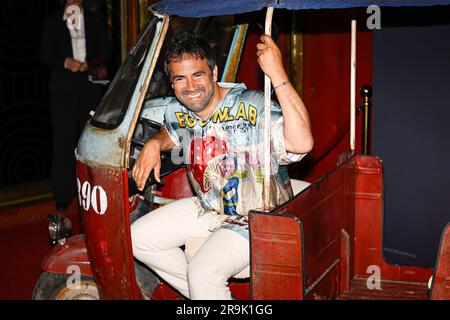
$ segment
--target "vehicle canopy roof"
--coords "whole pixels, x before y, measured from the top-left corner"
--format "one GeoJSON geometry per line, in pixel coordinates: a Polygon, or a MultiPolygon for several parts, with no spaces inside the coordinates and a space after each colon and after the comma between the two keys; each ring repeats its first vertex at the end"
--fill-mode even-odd
{"type": "Polygon", "coordinates": [[[376,1],[370,0],[324,0],[320,1],[316,0],[252,0],[250,1],[236,0],[216,1],[204,0],[163,0],[156,3],[151,7],[153,11],[170,15],[175,15],[187,17],[200,17],[237,14],[247,12],[258,11],[265,7],[272,7],[280,9],[298,10],[303,9],[340,9],[358,7],[367,7],[372,5],[397,7],[402,6],[423,6],[446,5],[450,4],[450,0],[380,0],[376,1]]]}

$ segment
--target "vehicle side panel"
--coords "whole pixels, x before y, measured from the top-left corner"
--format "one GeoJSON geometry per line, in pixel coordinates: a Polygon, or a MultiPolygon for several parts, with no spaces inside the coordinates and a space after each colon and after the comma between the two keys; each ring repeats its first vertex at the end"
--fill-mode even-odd
{"type": "Polygon", "coordinates": [[[440,245],[440,248],[435,271],[431,296],[431,299],[435,300],[450,300],[450,222],[444,229],[440,245]]]}
{"type": "Polygon", "coordinates": [[[285,300],[299,300],[304,298],[303,260],[302,247],[303,242],[300,222],[289,215],[276,215],[254,212],[250,212],[251,262],[251,299],[260,300],[280,299],[285,300]]]}
{"type": "Polygon", "coordinates": [[[137,299],[141,297],[136,283],[135,276],[131,243],[128,197],[128,175],[126,169],[119,170],[109,169],[92,168],[78,161],[77,166],[77,176],[79,192],[79,198],[86,235],[87,249],[94,277],[97,283],[101,299],[137,299]]]}
{"type": "MultiPolygon", "coordinates": [[[[372,276],[374,267],[378,268],[381,280],[385,283],[392,282],[418,284],[421,289],[431,276],[431,270],[426,268],[390,265],[383,258],[382,230],[383,198],[383,176],[381,159],[374,157],[356,155],[345,161],[334,170],[311,185],[288,202],[268,212],[250,212],[250,229],[252,256],[252,293],[254,299],[333,299],[350,290],[354,279],[365,279],[372,276]],[[294,267],[290,272],[297,279],[303,279],[301,285],[293,279],[284,282],[287,268],[294,267]],[[278,287],[277,281],[284,285],[284,289],[289,293],[287,297],[278,287]],[[295,242],[291,232],[297,235],[298,242],[293,246],[289,245],[295,242]],[[293,260],[285,261],[284,256],[291,256],[293,260]],[[298,225],[294,233],[293,221],[298,225]],[[297,249],[301,247],[301,255],[297,249]]],[[[402,297],[397,294],[397,299],[402,297]]]]}
{"type": "Polygon", "coordinates": [[[372,274],[367,270],[371,266],[376,266],[380,268],[380,275],[383,280],[390,280],[426,283],[432,274],[432,270],[420,267],[404,266],[395,266],[386,262],[383,257],[383,236],[382,232],[383,228],[383,172],[382,163],[379,158],[367,156],[357,156],[352,159],[356,174],[356,192],[354,197],[356,206],[355,227],[355,276],[367,276],[372,274]]]}
{"type": "Polygon", "coordinates": [[[54,247],[44,259],[41,266],[43,271],[54,273],[70,275],[73,272],[68,272],[68,268],[71,266],[78,266],[82,275],[92,277],[92,272],[89,261],[85,242],[84,235],[75,235],[65,240],[64,244],[59,244],[54,247]]]}

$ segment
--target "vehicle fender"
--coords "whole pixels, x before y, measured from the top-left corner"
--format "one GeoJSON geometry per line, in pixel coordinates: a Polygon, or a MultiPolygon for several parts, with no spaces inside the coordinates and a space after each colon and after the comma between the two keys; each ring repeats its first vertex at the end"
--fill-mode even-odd
{"type": "Polygon", "coordinates": [[[84,235],[76,235],[66,239],[64,243],[56,245],[45,258],[41,266],[43,271],[52,273],[65,274],[69,275],[74,273],[78,265],[81,275],[93,277],[86,246],[84,235]]]}

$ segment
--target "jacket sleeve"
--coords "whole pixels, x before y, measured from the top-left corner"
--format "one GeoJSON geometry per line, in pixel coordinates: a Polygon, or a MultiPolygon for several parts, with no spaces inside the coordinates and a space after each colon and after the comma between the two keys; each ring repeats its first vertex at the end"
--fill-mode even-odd
{"type": "Polygon", "coordinates": [[[93,46],[89,62],[93,64],[102,64],[104,63],[108,65],[110,60],[110,50],[108,40],[108,35],[106,26],[100,14],[85,11],[85,18],[88,16],[92,24],[91,24],[89,29],[86,29],[86,32],[92,33],[92,39],[94,39],[94,43],[90,42],[93,46]]]}
{"type": "MultiPolygon", "coordinates": [[[[280,105],[272,99],[271,106],[271,139],[272,149],[276,154],[279,165],[288,165],[292,163],[300,161],[307,153],[297,154],[287,151],[285,147],[283,126],[284,120],[280,105]]],[[[264,94],[261,92],[252,91],[248,90],[247,92],[254,92],[252,97],[255,104],[259,107],[258,116],[261,130],[263,130],[264,118],[264,94]]]]}
{"type": "Polygon", "coordinates": [[[102,19],[98,19],[99,23],[98,22],[99,38],[99,49],[100,55],[104,57],[106,61],[106,63],[109,63],[110,59],[110,51],[108,41],[108,35],[106,26],[102,19]]]}
{"type": "MultiPolygon", "coordinates": [[[[178,133],[183,132],[180,128],[176,125],[177,121],[175,116],[176,112],[175,108],[173,107],[169,104],[166,108],[165,112],[164,117],[163,127],[165,127],[171,140],[176,146],[180,146],[181,145],[180,141],[180,137],[178,133]]],[[[184,131],[187,133],[186,129],[184,131]]]]}

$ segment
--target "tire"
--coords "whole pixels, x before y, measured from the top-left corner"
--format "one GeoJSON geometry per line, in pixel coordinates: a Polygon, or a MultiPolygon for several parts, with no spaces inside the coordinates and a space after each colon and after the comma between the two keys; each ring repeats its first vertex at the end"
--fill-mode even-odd
{"type": "Polygon", "coordinates": [[[38,279],[35,285],[32,296],[32,300],[99,300],[98,290],[94,279],[90,277],[81,276],[80,282],[78,288],[68,288],[67,282],[70,275],[57,274],[53,273],[43,272],[38,279]]]}

